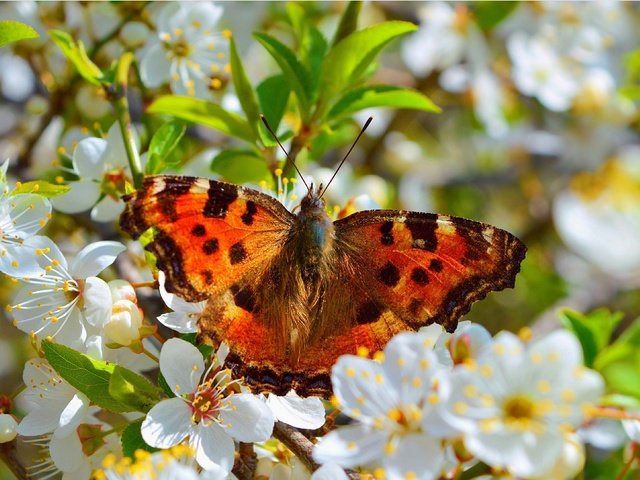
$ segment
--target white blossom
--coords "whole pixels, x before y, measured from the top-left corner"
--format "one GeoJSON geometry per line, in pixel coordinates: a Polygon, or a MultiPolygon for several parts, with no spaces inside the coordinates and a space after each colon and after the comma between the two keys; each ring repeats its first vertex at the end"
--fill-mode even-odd
{"type": "MultiPolygon", "coordinates": [[[[119,125],[116,121],[109,129],[106,140],[102,138],[92,137],[81,140],[73,152],[73,173],[80,178],[76,181],[69,181],[70,191],[52,199],[53,206],[58,210],[65,213],[77,213],[90,209],[92,219],[99,222],[108,222],[117,218],[124,208],[124,203],[119,197],[124,188],[125,181],[131,177],[124,140],[119,125]]],[[[139,149],[139,141],[134,132],[135,147],[139,149]]]]}
{"type": "Polygon", "coordinates": [[[443,383],[447,368],[439,362],[433,350],[433,339],[429,333],[401,333],[390,341],[384,351],[383,363],[350,355],[341,356],[332,371],[332,382],[335,396],[342,412],[354,419],[355,423],[335,430],[324,437],[315,448],[314,457],[320,463],[334,463],[345,468],[360,466],[373,469],[387,478],[439,478],[443,464],[444,454],[440,439],[451,432],[439,418],[438,405],[446,400],[446,387],[443,383]]]}
{"type": "Polygon", "coordinates": [[[141,427],[142,436],[149,445],[159,448],[168,448],[179,444],[186,439],[195,452],[196,461],[206,470],[221,470],[228,473],[234,464],[234,441],[249,442],[265,441],[270,437],[274,423],[274,418],[269,409],[259,398],[247,393],[237,393],[229,387],[233,384],[227,371],[221,369],[217,360],[206,370],[201,353],[190,343],[176,338],[166,341],[160,353],[160,369],[167,383],[176,396],[160,402],[149,411],[141,427]]]}
{"type": "Polygon", "coordinates": [[[230,71],[228,64],[228,50],[230,33],[226,30],[222,32],[217,31],[217,24],[223,12],[223,8],[210,2],[179,3],[172,2],[164,5],[158,15],[157,24],[158,38],[148,43],[142,55],[140,70],[143,82],[149,87],[157,87],[169,81],[172,90],[175,94],[203,97],[209,96],[210,92],[222,88],[230,71]]]}
{"type": "Polygon", "coordinates": [[[13,315],[14,325],[19,329],[40,339],[47,337],[55,338],[57,342],[82,350],[90,328],[101,330],[111,314],[112,302],[109,287],[106,282],[96,276],[114,261],[118,254],[126,249],[120,242],[104,241],[93,243],[83,248],[69,265],[57,246],[48,237],[38,237],[36,254],[44,273],[26,280],[17,293],[12,304],[7,305],[6,310],[13,315]]]}
{"type": "Polygon", "coordinates": [[[445,406],[446,420],[463,434],[465,447],[479,459],[494,467],[507,468],[513,475],[527,477],[543,474],[552,468],[562,453],[565,434],[576,430],[588,412],[584,409],[598,401],[603,392],[603,380],[596,372],[586,369],[582,364],[582,353],[576,337],[565,331],[557,331],[526,346],[512,333],[502,332],[495,337],[493,345],[482,353],[474,363],[466,363],[452,371],[451,396],[445,406]]]}

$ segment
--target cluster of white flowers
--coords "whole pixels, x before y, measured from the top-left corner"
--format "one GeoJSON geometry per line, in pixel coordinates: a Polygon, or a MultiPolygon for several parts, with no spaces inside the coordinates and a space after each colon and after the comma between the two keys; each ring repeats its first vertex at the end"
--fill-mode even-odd
{"type": "Polygon", "coordinates": [[[346,468],[363,467],[379,478],[437,478],[480,461],[521,478],[550,478],[551,472],[560,469],[561,475],[553,478],[571,478],[583,468],[584,450],[573,434],[603,395],[603,381],[599,374],[583,367],[581,349],[575,337],[565,331],[558,331],[531,343],[525,343],[518,337],[505,331],[493,338],[480,325],[466,324],[451,336],[444,334],[439,326],[427,327],[416,333],[399,334],[390,341],[381,357],[376,360],[344,355],[334,367],[332,375],[336,405],[354,420],[353,424],[338,428],[322,439],[313,454],[320,463],[333,462],[346,468]],[[566,453],[580,452],[570,462],[566,453]]]}

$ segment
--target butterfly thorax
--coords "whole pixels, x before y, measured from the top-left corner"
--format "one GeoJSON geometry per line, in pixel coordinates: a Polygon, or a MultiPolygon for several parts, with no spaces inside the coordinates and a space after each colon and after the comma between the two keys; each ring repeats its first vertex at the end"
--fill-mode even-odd
{"type": "Polygon", "coordinates": [[[299,263],[306,274],[313,275],[313,271],[320,267],[320,264],[332,248],[334,227],[331,219],[325,209],[325,203],[320,194],[321,187],[314,191],[313,185],[300,204],[300,210],[297,216],[296,233],[297,250],[299,263]]]}

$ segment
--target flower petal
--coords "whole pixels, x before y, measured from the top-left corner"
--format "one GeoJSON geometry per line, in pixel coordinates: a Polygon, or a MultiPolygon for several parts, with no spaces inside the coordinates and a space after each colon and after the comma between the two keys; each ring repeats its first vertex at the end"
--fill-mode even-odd
{"type": "Polygon", "coordinates": [[[82,139],[78,144],[73,154],[73,167],[79,177],[83,178],[101,180],[102,174],[104,170],[104,164],[102,157],[107,147],[107,141],[101,138],[93,137],[82,139]]]}
{"type": "Polygon", "coordinates": [[[155,88],[169,81],[170,75],[170,63],[168,50],[159,42],[150,47],[146,52],[141,61],[140,68],[141,77],[144,84],[150,88],[155,88]]]}
{"type": "Polygon", "coordinates": [[[377,362],[351,355],[344,355],[338,359],[332,370],[332,381],[334,393],[340,403],[341,409],[345,414],[350,415],[354,412],[360,412],[362,416],[372,418],[381,414],[385,415],[392,408],[398,405],[397,392],[389,387],[389,382],[384,374],[382,366],[377,362]]]}
{"type": "Polygon", "coordinates": [[[80,468],[85,460],[82,449],[82,445],[77,434],[73,433],[64,437],[52,437],[49,446],[49,451],[52,459],[57,468],[63,472],[72,472],[80,468]]]}
{"type": "Polygon", "coordinates": [[[188,342],[177,338],[172,338],[165,342],[160,353],[160,369],[167,383],[174,393],[178,396],[194,392],[199,384],[201,378],[205,370],[203,357],[199,350],[194,346],[188,342]]]}
{"type": "Polygon", "coordinates": [[[163,314],[157,317],[160,322],[167,327],[180,333],[193,333],[197,332],[196,319],[191,317],[186,312],[168,312],[170,313],[163,314]]]}
{"type": "MultiPolygon", "coordinates": [[[[120,126],[119,122],[114,122],[109,129],[107,135],[107,147],[104,153],[103,158],[104,163],[107,170],[120,167],[121,168],[128,168],[128,156],[127,151],[120,126]]],[[[134,127],[131,129],[136,151],[139,151],[140,147],[140,143],[138,135],[134,127]]]]}
{"type": "Polygon", "coordinates": [[[348,480],[349,478],[341,467],[334,463],[327,463],[322,466],[314,472],[311,476],[310,480],[348,480]]]}
{"type": "Polygon", "coordinates": [[[17,278],[37,277],[45,272],[38,263],[36,255],[35,248],[31,248],[27,240],[21,245],[3,244],[0,248],[1,253],[0,258],[0,272],[12,277],[17,278]]]}
{"type": "Polygon", "coordinates": [[[54,436],[59,437],[64,437],[75,433],[76,429],[85,418],[89,407],[89,400],[83,393],[77,393],[69,402],[60,415],[59,426],[54,432],[54,436]]]}
{"type": "Polygon", "coordinates": [[[201,423],[196,427],[195,432],[192,436],[189,443],[196,450],[196,459],[199,465],[206,470],[215,470],[220,468],[227,472],[231,471],[234,461],[235,446],[232,439],[217,423],[213,423],[206,426],[201,423]]]}
{"type": "Polygon", "coordinates": [[[226,426],[229,433],[235,439],[242,442],[257,442],[266,441],[271,435],[275,420],[271,411],[264,402],[257,397],[251,394],[236,394],[228,397],[227,400],[232,405],[232,409],[225,409],[220,413],[220,417],[224,426],[226,426]]]}
{"type": "Polygon", "coordinates": [[[384,457],[383,464],[386,472],[389,478],[414,478],[424,480],[439,478],[444,460],[444,454],[439,441],[423,434],[412,434],[403,436],[395,446],[394,453],[384,457]]]}
{"type": "Polygon", "coordinates": [[[292,390],[284,396],[279,396],[272,394],[268,395],[266,402],[277,420],[298,428],[311,429],[316,429],[322,426],[325,422],[325,410],[321,400],[317,397],[313,397],[301,398],[292,390]]]}
{"type": "Polygon", "coordinates": [[[49,200],[39,195],[29,194],[19,194],[10,197],[11,208],[9,214],[10,220],[12,224],[10,229],[5,229],[4,233],[10,236],[15,235],[20,238],[25,239],[37,233],[48,221],[51,211],[51,204],[49,200]]]}
{"type": "Polygon", "coordinates": [[[88,245],[81,250],[72,262],[70,269],[71,275],[75,278],[85,278],[96,275],[112,264],[120,253],[127,249],[122,243],[114,241],[100,241],[88,245]]]}
{"type": "Polygon", "coordinates": [[[85,319],[90,325],[100,328],[102,328],[109,319],[111,315],[113,306],[110,288],[106,282],[97,277],[88,277],[85,282],[82,294],[84,301],[84,305],[82,309],[85,319]]]}
{"type": "Polygon", "coordinates": [[[384,447],[388,438],[388,433],[380,430],[375,430],[364,425],[358,424],[345,426],[331,432],[322,438],[315,448],[312,457],[319,463],[335,463],[345,468],[350,468],[366,464],[380,458],[384,455],[384,447]]]}
{"type": "Polygon", "coordinates": [[[192,430],[191,412],[187,404],[181,398],[176,397],[163,400],[154,406],[147,414],[141,425],[141,434],[146,443],[157,448],[168,448],[181,442],[192,430]]]}
{"type": "Polygon", "coordinates": [[[59,211],[65,213],[78,213],[89,209],[97,202],[101,195],[99,183],[89,178],[69,183],[70,190],[64,194],[51,199],[54,208],[59,211]]]}
{"type": "Polygon", "coordinates": [[[98,202],[93,208],[91,212],[91,219],[97,222],[110,222],[116,219],[121,214],[125,207],[124,202],[119,199],[115,200],[107,194],[103,199],[98,202]]]}

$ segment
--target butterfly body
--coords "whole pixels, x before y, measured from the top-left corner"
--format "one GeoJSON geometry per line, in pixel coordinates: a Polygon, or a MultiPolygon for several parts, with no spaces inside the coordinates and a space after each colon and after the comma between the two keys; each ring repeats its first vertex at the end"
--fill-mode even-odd
{"type": "Polygon", "coordinates": [[[283,394],[293,387],[302,395],[330,395],[330,369],[340,354],[355,354],[359,347],[378,352],[394,334],[436,322],[453,332],[458,318],[469,310],[471,304],[491,291],[512,287],[526,248],[517,238],[498,228],[464,219],[428,213],[387,210],[359,212],[334,222],[327,215],[319,189],[310,189],[295,215],[270,196],[245,187],[194,177],[163,176],[146,178],[142,190],[126,197],[127,205],[121,219],[122,228],[136,238],[150,228],[154,228],[154,240],[145,247],[156,255],[157,265],[167,276],[166,288],[189,301],[209,300],[198,324],[201,339],[217,342],[225,341],[231,349],[227,362],[236,376],[243,377],[253,389],[283,394]]]}

